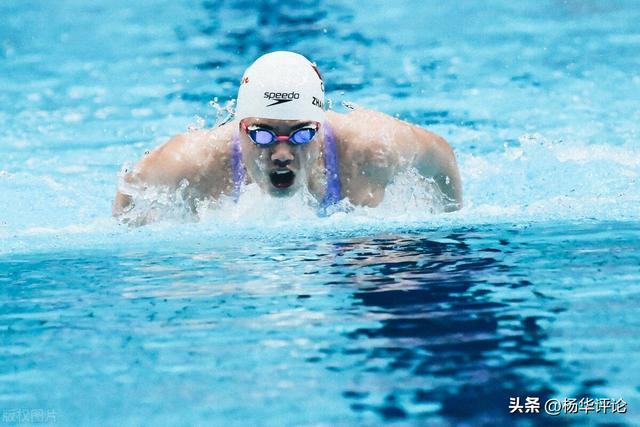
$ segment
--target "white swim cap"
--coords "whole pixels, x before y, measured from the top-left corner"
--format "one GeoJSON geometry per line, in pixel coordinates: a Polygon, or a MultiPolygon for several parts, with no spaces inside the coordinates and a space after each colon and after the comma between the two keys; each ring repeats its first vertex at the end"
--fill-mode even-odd
{"type": "Polygon", "coordinates": [[[308,120],[321,122],[325,121],[324,100],[324,87],[322,79],[314,64],[300,54],[287,51],[277,51],[260,56],[244,73],[238,93],[235,117],[238,120],[249,117],[265,118],[285,120],[308,120]]]}

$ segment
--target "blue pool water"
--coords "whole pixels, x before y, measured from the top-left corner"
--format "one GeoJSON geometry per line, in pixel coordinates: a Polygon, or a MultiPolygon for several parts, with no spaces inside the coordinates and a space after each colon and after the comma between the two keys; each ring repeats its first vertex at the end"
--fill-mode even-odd
{"type": "Polygon", "coordinates": [[[242,1],[50,2],[9,0],[0,4],[0,406],[4,424],[46,422],[64,425],[531,425],[638,424],[640,406],[640,143],[640,5],[635,1],[444,2],[409,1],[396,4],[375,0],[365,7],[353,1],[254,2],[242,1]],[[343,103],[357,103],[420,124],[446,137],[456,151],[463,179],[466,208],[453,214],[433,214],[429,195],[415,190],[411,176],[398,178],[382,206],[319,218],[299,200],[271,200],[250,188],[238,205],[204,207],[197,222],[178,207],[166,206],[164,221],[136,229],[117,224],[109,215],[120,171],[170,135],[221,121],[244,68],[261,53],[281,49],[297,50],[319,63],[333,109],[344,111],[343,103]],[[509,397],[625,399],[627,414],[509,415],[509,397]]]}

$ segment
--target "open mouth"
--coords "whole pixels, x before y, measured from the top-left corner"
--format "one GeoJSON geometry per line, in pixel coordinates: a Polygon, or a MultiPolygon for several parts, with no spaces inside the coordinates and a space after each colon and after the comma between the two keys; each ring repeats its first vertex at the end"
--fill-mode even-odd
{"type": "Polygon", "coordinates": [[[273,186],[277,188],[288,188],[293,184],[295,176],[294,172],[288,169],[275,169],[270,174],[270,179],[273,186]]]}

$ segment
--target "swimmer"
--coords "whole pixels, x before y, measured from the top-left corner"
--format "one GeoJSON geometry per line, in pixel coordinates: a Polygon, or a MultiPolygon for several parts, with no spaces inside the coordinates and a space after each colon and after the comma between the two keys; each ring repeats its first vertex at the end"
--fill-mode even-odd
{"type": "Polygon", "coordinates": [[[316,66],[303,56],[293,52],[279,51],[262,55],[245,72],[240,83],[234,120],[212,129],[192,131],[176,136],[144,156],[137,166],[126,175],[113,203],[113,215],[120,216],[135,206],[134,189],[143,190],[154,187],[172,190],[180,188],[182,195],[194,211],[199,201],[226,195],[238,199],[243,185],[255,183],[266,193],[275,197],[289,197],[305,187],[323,209],[346,199],[353,205],[375,207],[383,200],[386,188],[398,174],[412,168],[433,183],[440,193],[445,211],[454,211],[462,207],[461,180],[453,151],[444,139],[419,127],[375,111],[359,109],[343,114],[324,110],[324,83],[316,66]]]}

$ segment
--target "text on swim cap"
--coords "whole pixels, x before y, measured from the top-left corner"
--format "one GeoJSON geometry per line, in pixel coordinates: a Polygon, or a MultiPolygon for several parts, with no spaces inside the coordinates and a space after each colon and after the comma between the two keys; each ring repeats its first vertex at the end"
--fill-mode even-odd
{"type": "Polygon", "coordinates": [[[288,100],[299,99],[300,95],[298,92],[283,93],[279,92],[264,92],[264,98],[268,99],[269,100],[273,100],[271,99],[278,100],[286,99],[288,100]]]}
{"type": "Polygon", "coordinates": [[[264,98],[275,101],[272,103],[267,105],[267,108],[274,105],[278,105],[283,103],[290,102],[295,99],[299,99],[300,95],[298,92],[293,92],[288,93],[276,92],[264,92],[264,98]]]}

